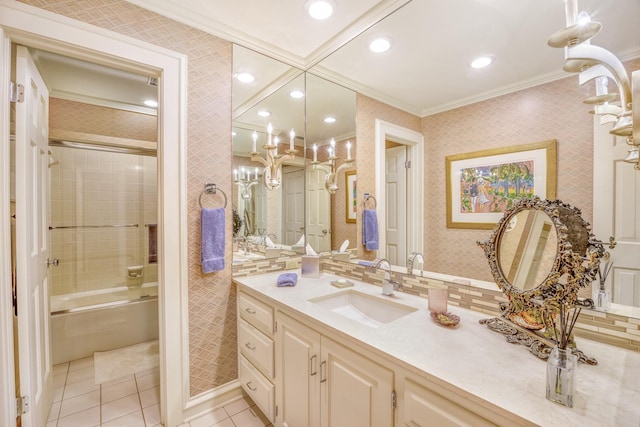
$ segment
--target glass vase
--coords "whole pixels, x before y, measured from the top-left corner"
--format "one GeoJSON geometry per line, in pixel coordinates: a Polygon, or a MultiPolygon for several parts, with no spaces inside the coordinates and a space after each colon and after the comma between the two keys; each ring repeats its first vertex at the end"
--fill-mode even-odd
{"type": "Polygon", "coordinates": [[[547,361],[546,399],[562,404],[568,407],[573,407],[573,399],[575,388],[575,379],[577,367],[577,356],[572,353],[570,349],[563,349],[556,346],[552,350],[547,361]]]}

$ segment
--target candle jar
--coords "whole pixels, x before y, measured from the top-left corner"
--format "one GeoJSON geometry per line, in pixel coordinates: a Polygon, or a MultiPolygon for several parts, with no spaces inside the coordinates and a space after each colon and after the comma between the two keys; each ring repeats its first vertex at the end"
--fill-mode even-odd
{"type": "Polygon", "coordinates": [[[573,407],[573,399],[575,388],[575,379],[577,367],[577,356],[572,353],[571,349],[562,349],[555,346],[552,350],[547,361],[546,392],[546,397],[548,400],[562,404],[568,407],[573,407]]]}
{"type": "Polygon", "coordinates": [[[448,289],[444,288],[428,288],[428,307],[429,311],[434,312],[438,312],[443,313],[447,312],[448,289]]]}

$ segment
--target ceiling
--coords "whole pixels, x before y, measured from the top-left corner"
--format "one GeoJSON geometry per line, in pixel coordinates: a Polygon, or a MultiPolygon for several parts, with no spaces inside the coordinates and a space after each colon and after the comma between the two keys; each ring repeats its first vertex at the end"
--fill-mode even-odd
{"type": "MultiPolygon", "coordinates": [[[[361,93],[420,116],[424,116],[568,76],[562,69],[564,50],[551,48],[545,43],[553,33],[565,27],[565,0],[357,0],[335,0],[338,5],[333,16],[324,21],[315,21],[306,14],[303,0],[278,0],[276,10],[273,2],[243,0],[127,0],[132,3],[193,26],[304,70],[312,69],[316,74],[345,85],[361,93]],[[393,48],[384,54],[371,54],[365,47],[376,34],[393,38],[393,48]],[[483,54],[495,55],[495,63],[484,69],[472,69],[469,65],[474,58],[483,54]]],[[[640,0],[578,0],[579,9],[589,12],[593,20],[603,23],[603,30],[591,40],[624,60],[640,56],[640,0]]]]}
{"type": "MultiPolygon", "coordinates": [[[[280,81],[285,83],[295,76],[292,67],[305,70],[421,117],[568,76],[562,69],[563,50],[549,47],[546,42],[553,33],[565,27],[564,0],[335,0],[338,10],[326,21],[316,21],[307,16],[303,0],[278,0],[276,11],[273,2],[243,0],[127,0],[132,3],[164,15],[243,46],[247,55],[235,55],[239,50],[234,49],[234,70],[244,67],[271,71],[266,80],[271,86],[280,81]],[[377,34],[393,38],[392,50],[382,54],[371,54],[365,46],[377,34]],[[480,54],[495,55],[495,63],[484,69],[472,69],[468,63],[480,54]],[[283,63],[275,68],[273,58],[283,63]]],[[[32,51],[53,96],[110,106],[117,103],[135,111],[154,112],[141,105],[143,99],[156,96],[157,88],[148,84],[148,78],[39,51],[32,51]]],[[[609,50],[622,60],[640,57],[640,0],[579,0],[579,9],[588,11],[594,20],[603,23],[602,31],[592,39],[592,43],[609,50]]],[[[236,116],[252,108],[260,97],[268,93],[267,86],[257,86],[245,93],[237,92],[234,84],[234,112],[236,116]],[[245,109],[236,110],[237,105],[245,105],[245,109]]]]}

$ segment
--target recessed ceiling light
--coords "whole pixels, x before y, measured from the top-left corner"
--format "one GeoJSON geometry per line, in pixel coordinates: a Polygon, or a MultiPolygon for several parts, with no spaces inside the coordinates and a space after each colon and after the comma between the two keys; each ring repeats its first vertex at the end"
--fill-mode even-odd
{"type": "Polygon", "coordinates": [[[333,0],[308,0],[305,4],[305,9],[309,15],[313,18],[318,20],[322,20],[326,19],[330,17],[337,6],[333,0]]]}
{"type": "Polygon", "coordinates": [[[241,82],[246,83],[250,83],[254,81],[255,79],[253,75],[247,72],[236,73],[236,79],[241,82]]]}
{"type": "Polygon", "coordinates": [[[158,106],[158,102],[154,100],[148,99],[143,101],[144,105],[154,108],[158,106]]]}
{"type": "Polygon", "coordinates": [[[262,117],[269,117],[271,115],[270,111],[264,110],[260,110],[259,112],[258,110],[258,115],[262,117]]]}
{"type": "Polygon", "coordinates": [[[391,47],[392,43],[392,39],[385,36],[375,38],[375,39],[370,42],[369,47],[370,51],[376,53],[382,53],[388,51],[391,47]]]}
{"type": "Polygon", "coordinates": [[[323,119],[323,121],[326,123],[334,123],[338,120],[334,117],[332,116],[328,116],[323,119]]]}
{"type": "Polygon", "coordinates": [[[483,68],[489,65],[493,62],[494,58],[494,57],[490,55],[487,55],[479,57],[472,61],[471,66],[473,68],[480,69],[478,68],[483,68]]]}
{"type": "Polygon", "coordinates": [[[304,93],[300,90],[294,90],[290,92],[290,96],[293,98],[298,99],[304,97],[304,93]]]}

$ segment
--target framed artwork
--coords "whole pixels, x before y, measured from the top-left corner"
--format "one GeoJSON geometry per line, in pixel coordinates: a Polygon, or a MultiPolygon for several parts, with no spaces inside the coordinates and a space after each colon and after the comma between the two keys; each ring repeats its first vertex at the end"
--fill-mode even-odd
{"type": "Polygon", "coordinates": [[[346,171],[345,174],[346,203],[346,220],[345,218],[346,223],[356,223],[357,204],[356,189],[356,170],[352,171],[346,171]]]}
{"type": "Polygon", "coordinates": [[[447,228],[465,228],[492,229],[515,200],[535,196],[552,200],[556,198],[557,140],[550,140],[541,142],[480,151],[450,156],[446,156],[446,178],[447,228]]]}

